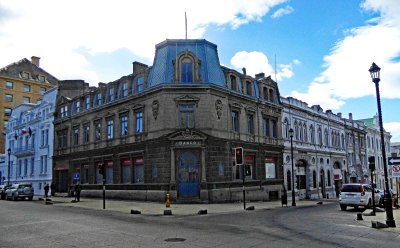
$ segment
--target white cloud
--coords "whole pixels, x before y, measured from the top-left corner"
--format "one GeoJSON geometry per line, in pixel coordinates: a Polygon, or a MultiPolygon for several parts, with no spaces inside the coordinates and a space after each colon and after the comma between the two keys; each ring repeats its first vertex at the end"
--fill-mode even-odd
{"type": "Polygon", "coordinates": [[[271,18],[278,18],[284,16],[282,15],[287,15],[292,13],[295,10],[290,6],[289,5],[287,6],[279,9],[272,14],[271,18]]]}
{"type": "Polygon", "coordinates": [[[384,126],[385,130],[390,132],[392,136],[391,141],[392,142],[400,142],[400,122],[391,122],[387,123],[384,123],[384,126]]]}
{"type": "Polygon", "coordinates": [[[0,65],[4,66],[8,64],[33,55],[41,57],[41,64],[45,69],[61,79],[82,78],[94,85],[98,83],[97,73],[81,51],[86,51],[91,55],[102,53],[110,53],[125,48],[137,56],[144,59],[146,63],[152,63],[154,52],[154,45],[168,38],[185,38],[185,30],[184,13],[187,12],[189,38],[201,38],[209,25],[226,26],[233,28],[254,21],[259,21],[269,10],[288,0],[223,0],[217,1],[207,0],[199,1],[189,0],[185,1],[177,0],[163,1],[165,0],[131,1],[116,0],[112,1],[100,0],[94,1],[66,0],[62,1],[44,0],[31,1],[27,0],[12,1],[6,0],[0,0],[2,17],[0,24],[0,47],[2,47],[2,56],[0,56],[0,65]]]}
{"type": "Polygon", "coordinates": [[[333,48],[330,54],[324,57],[324,71],[317,77],[313,81],[309,86],[307,92],[302,93],[294,91],[292,95],[306,101],[310,104],[320,104],[323,108],[332,109],[337,109],[344,104],[345,99],[357,98],[369,95],[375,95],[375,88],[369,76],[368,70],[373,61],[381,67],[381,78],[380,89],[382,98],[399,98],[400,86],[400,64],[399,60],[400,54],[400,18],[397,16],[400,11],[400,6],[396,0],[384,0],[378,1],[372,0],[368,0],[361,6],[368,11],[372,10],[381,12],[381,18],[375,19],[376,23],[369,22],[364,26],[359,27],[349,30],[345,38],[337,42],[333,48]],[[323,89],[324,98],[320,97],[323,89]]]}
{"type": "MultiPolygon", "coordinates": [[[[231,59],[231,63],[234,68],[240,71],[244,66],[246,69],[246,73],[251,76],[255,76],[255,74],[263,72],[267,76],[271,75],[275,80],[275,71],[269,61],[268,57],[264,53],[257,51],[248,52],[244,51],[240,51],[235,54],[231,59]]],[[[277,69],[276,73],[276,77],[279,82],[285,78],[290,78],[294,75],[293,68],[292,64],[298,65],[300,61],[296,59],[290,64],[280,64],[277,69]]]]}

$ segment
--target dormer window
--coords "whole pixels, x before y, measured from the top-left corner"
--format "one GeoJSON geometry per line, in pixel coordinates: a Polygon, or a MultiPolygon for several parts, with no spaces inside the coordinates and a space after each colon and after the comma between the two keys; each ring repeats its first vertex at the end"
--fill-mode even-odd
{"type": "Polygon", "coordinates": [[[61,118],[67,117],[68,115],[68,107],[69,106],[65,105],[63,106],[62,106],[60,111],[61,115],[61,118]]]}
{"type": "Polygon", "coordinates": [[[174,70],[175,71],[174,76],[174,81],[176,82],[187,83],[200,82],[201,80],[199,72],[200,61],[192,52],[188,51],[184,51],[177,55],[177,56],[175,60],[173,60],[174,70]]]}
{"type": "Polygon", "coordinates": [[[237,89],[237,80],[235,76],[231,75],[230,77],[231,89],[237,91],[238,87],[237,89]]]}
{"type": "Polygon", "coordinates": [[[274,102],[274,90],[273,89],[269,89],[269,93],[270,101],[273,102],[274,102]]]}
{"type": "Polygon", "coordinates": [[[124,97],[128,96],[128,83],[124,82],[126,83],[123,83],[122,88],[122,96],[124,97]]]}
{"type": "Polygon", "coordinates": [[[143,91],[143,88],[144,78],[145,77],[142,76],[138,77],[136,82],[137,84],[137,92],[139,93],[143,91]]]}
{"type": "Polygon", "coordinates": [[[110,102],[114,101],[114,88],[110,88],[108,92],[108,101],[110,102]]]}
{"type": "Polygon", "coordinates": [[[42,75],[40,75],[38,76],[39,82],[44,83],[46,81],[46,77],[42,75]]]}
{"type": "Polygon", "coordinates": [[[248,95],[252,96],[253,95],[252,92],[252,83],[250,81],[246,81],[246,91],[248,95]]]}
{"type": "Polygon", "coordinates": [[[101,93],[98,93],[96,97],[97,102],[96,103],[97,106],[100,106],[102,103],[102,97],[101,93]]]}
{"type": "Polygon", "coordinates": [[[86,110],[90,109],[90,96],[86,96],[85,100],[85,104],[86,106],[85,105],[86,110]]]}
{"type": "Polygon", "coordinates": [[[182,61],[181,68],[181,82],[184,83],[189,83],[193,82],[193,65],[192,61],[188,58],[186,58],[182,61]]]}
{"type": "Polygon", "coordinates": [[[30,77],[30,73],[28,72],[22,72],[22,78],[25,79],[29,79],[30,77]]]}

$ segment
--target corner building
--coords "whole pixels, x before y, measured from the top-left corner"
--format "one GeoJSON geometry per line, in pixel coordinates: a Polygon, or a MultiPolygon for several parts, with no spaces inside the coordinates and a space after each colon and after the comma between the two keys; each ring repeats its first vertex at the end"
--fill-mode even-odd
{"type": "Polygon", "coordinates": [[[204,40],[168,40],[156,45],[156,51],[153,66],[148,66],[137,62],[133,62],[133,73],[115,81],[85,90],[82,95],[73,98],[59,97],[55,119],[54,175],[59,191],[67,191],[69,187],[78,181],[83,185],[82,195],[91,196],[101,196],[103,175],[99,175],[99,165],[105,165],[105,179],[108,198],[164,201],[166,193],[170,193],[172,200],[195,202],[221,202],[242,200],[242,180],[244,175],[246,183],[246,200],[268,200],[280,198],[283,181],[282,159],[283,145],[281,135],[281,107],[279,92],[276,82],[260,73],[253,77],[246,75],[246,69],[241,73],[220,65],[216,45],[204,40]],[[244,147],[245,174],[240,166],[235,166],[234,147],[244,147]]]}

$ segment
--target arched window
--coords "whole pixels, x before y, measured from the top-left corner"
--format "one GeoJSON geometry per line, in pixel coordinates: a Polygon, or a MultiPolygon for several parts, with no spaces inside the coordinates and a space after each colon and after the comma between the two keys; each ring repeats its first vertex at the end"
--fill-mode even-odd
{"type": "Polygon", "coordinates": [[[307,127],[305,123],[303,125],[303,133],[304,141],[307,142],[308,142],[307,127]]]}
{"type": "Polygon", "coordinates": [[[343,149],[345,149],[345,143],[344,134],[341,134],[342,150],[343,149]]]}
{"type": "Polygon", "coordinates": [[[299,138],[299,129],[297,121],[295,121],[294,125],[295,139],[298,140],[299,138]]]}
{"type": "Polygon", "coordinates": [[[299,123],[299,140],[302,141],[303,141],[303,136],[302,123],[299,123]]]}
{"type": "Polygon", "coordinates": [[[317,175],[315,169],[313,172],[313,188],[317,188],[317,175]]]}
{"type": "Polygon", "coordinates": [[[174,70],[175,71],[174,76],[174,82],[187,83],[200,82],[201,80],[199,72],[199,66],[201,62],[198,59],[193,53],[187,50],[178,54],[175,60],[173,60],[174,70]]]}
{"type": "Polygon", "coordinates": [[[335,146],[335,134],[332,130],[331,135],[331,142],[332,146],[335,146]]]}
{"type": "Polygon", "coordinates": [[[291,175],[291,171],[288,170],[287,173],[287,184],[286,182],[287,186],[287,190],[289,191],[292,190],[291,183],[292,182],[291,175]]]}
{"type": "Polygon", "coordinates": [[[283,124],[283,135],[287,140],[289,137],[289,122],[287,118],[285,118],[283,124]]]}
{"type": "Polygon", "coordinates": [[[274,90],[273,89],[269,89],[269,98],[271,99],[268,99],[272,102],[276,101],[273,99],[275,99],[274,96],[274,90]]]}
{"type": "Polygon", "coordinates": [[[251,81],[246,81],[246,91],[247,95],[248,95],[252,96],[253,94],[252,89],[252,85],[251,81]]]}
{"type": "Polygon", "coordinates": [[[268,100],[268,91],[267,87],[263,87],[263,96],[264,100],[268,100]]]}
{"type": "Polygon", "coordinates": [[[327,172],[327,177],[328,183],[327,181],[328,186],[331,186],[331,174],[329,169],[327,172]]]}
{"type": "Polygon", "coordinates": [[[325,145],[328,146],[329,146],[329,135],[327,130],[326,128],[324,133],[325,137],[325,145]]]}
{"type": "Polygon", "coordinates": [[[181,63],[181,82],[184,83],[189,83],[193,82],[193,64],[192,60],[188,58],[184,58],[181,63]]]}
{"type": "Polygon", "coordinates": [[[322,132],[321,128],[318,128],[318,142],[321,147],[323,145],[322,141],[323,142],[322,136],[322,132]]]}
{"type": "Polygon", "coordinates": [[[315,144],[315,137],[314,128],[311,124],[310,128],[309,133],[310,131],[310,140],[312,144],[315,144]]]}

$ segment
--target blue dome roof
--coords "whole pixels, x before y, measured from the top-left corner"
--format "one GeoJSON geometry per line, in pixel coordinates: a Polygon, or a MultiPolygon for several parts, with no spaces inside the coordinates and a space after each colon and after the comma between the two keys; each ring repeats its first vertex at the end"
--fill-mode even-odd
{"type": "Polygon", "coordinates": [[[180,39],[167,39],[167,40],[156,45],[156,51],[153,65],[150,69],[148,80],[148,87],[151,87],[163,84],[173,84],[177,83],[182,84],[181,82],[177,82],[175,78],[176,69],[175,64],[181,54],[186,53],[190,53],[198,62],[198,80],[194,80],[194,82],[189,84],[215,84],[224,87],[226,86],[224,74],[220,64],[216,45],[203,39],[190,40],[180,39]]]}

